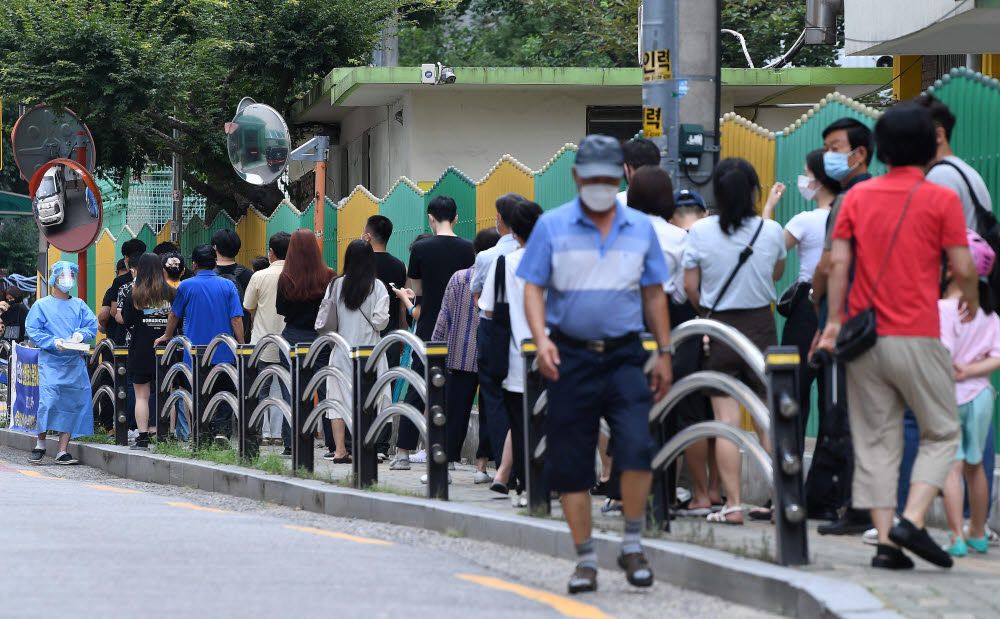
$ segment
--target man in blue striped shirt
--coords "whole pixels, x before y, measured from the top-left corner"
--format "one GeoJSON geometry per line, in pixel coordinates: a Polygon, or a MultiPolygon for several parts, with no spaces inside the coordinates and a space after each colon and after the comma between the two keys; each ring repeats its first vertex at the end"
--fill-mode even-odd
{"type": "Polygon", "coordinates": [[[610,423],[614,460],[620,469],[625,528],[619,563],[634,586],[651,586],[654,577],[641,549],[640,539],[652,477],[650,470],[654,444],[647,427],[652,393],[658,401],[665,395],[672,381],[669,341],[669,314],[662,284],[670,275],[649,217],[618,202],[616,196],[622,175],[624,156],[619,142],[610,136],[590,135],[580,143],[573,174],[580,196],[543,216],[533,230],[517,275],[526,280],[525,311],[537,349],[540,372],[549,382],[545,429],[547,448],[544,469],[548,489],[558,491],[580,562],[568,584],[570,593],[596,590],[597,561],[592,538],[591,499],[588,491],[595,483],[593,460],[602,415],[610,423]],[[647,357],[639,339],[647,323],[659,344],[659,354],[649,382],[642,371],[647,357]]]}

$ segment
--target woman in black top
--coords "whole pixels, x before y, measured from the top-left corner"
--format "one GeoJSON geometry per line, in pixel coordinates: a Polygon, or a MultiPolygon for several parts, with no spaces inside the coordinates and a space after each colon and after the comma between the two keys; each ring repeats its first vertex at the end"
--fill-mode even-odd
{"type": "Polygon", "coordinates": [[[2,338],[13,343],[22,343],[25,339],[25,322],[29,309],[23,304],[24,292],[15,286],[8,286],[4,292],[4,302],[0,304],[0,321],[2,338]]]}
{"type": "MultiPolygon", "coordinates": [[[[298,229],[291,235],[284,267],[278,281],[276,295],[276,312],[285,317],[285,327],[281,334],[291,345],[310,344],[317,338],[315,324],[319,308],[328,286],[335,276],[335,271],[325,265],[314,233],[306,229],[298,229]]],[[[286,419],[282,430],[285,455],[291,455],[291,437],[290,428],[286,419]]],[[[285,400],[290,397],[282,384],[282,390],[285,400]]]]}
{"type": "Polygon", "coordinates": [[[135,415],[139,436],[132,449],[144,450],[148,448],[150,430],[155,431],[155,415],[151,429],[149,407],[150,383],[155,375],[155,360],[154,341],[164,334],[171,305],[177,292],[165,279],[161,260],[155,253],[143,253],[135,268],[135,283],[133,289],[126,294],[121,308],[124,325],[132,330],[127,366],[128,380],[134,386],[136,402],[135,415]]]}

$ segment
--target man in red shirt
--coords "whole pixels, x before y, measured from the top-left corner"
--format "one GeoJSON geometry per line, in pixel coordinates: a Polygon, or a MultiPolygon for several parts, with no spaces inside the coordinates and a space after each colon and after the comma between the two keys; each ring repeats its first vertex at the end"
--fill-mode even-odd
{"type": "Polygon", "coordinates": [[[878,158],[890,168],[886,175],[858,185],[846,195],[833,232],[832,267],[829,285],[829,318],[819,346],[833,352],[843,319],[844,300],[848,298],[848,318],[874,306],[879,338],[875,345],[847,364],[848,409],[854,448],[853,506],[870,511],[879,535],[873,567],[905,569],[914,567],[899,545],[942,567],[951,567],[952,559],[930,537],[924,527],[924,517],[934,497],[938,495],[957,449],[959,430],[951,357],[941,342],[937,302],[940,295],[941,256],[944,251],[964,294],[959,306],[971,320],[978,306],[977,276],[966,241],[965,221],[961,203],[953,191],[925,181],[925,168],[936,155],[936,137],[933,121],[925,109],[905,103],[885,113],[874,128],[878,158]],[[903,416],[906,405],[915,413],[920,430],[920,442],[905,510],[898,525],[893,526],[897,479],[903,446],[903,416]],[[853,261],[855,268],[854,280],[848,296],[848,272],[853,261]]]}

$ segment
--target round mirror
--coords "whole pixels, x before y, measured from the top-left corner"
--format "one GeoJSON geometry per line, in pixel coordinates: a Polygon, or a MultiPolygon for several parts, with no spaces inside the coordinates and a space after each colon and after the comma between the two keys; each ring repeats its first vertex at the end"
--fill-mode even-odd
{"type": "Polygon", "coordinates": [[[231,162],[238,175],[244,180],[255,185],[265,185],[275,182],[285,171],[291,146],[289,133],[284,120],[278,112],[269,106],[257,103],[253,103],[251,99],[244,99],[240,104],[237,114],[230,123],[226,123],[227,147],[231,162]]]}
{"type": "Polygon", "coordinates": [[[78,253],[85,251],[96,241],[101,231],[103,219],[103,207],[99,190],[93,177],[80,163],[67,159],[55,159],[44,164],[33,175],[29,183],[29,191],[32,198],[33,214],[40,230],[50,244],[63,252],[78,253]]]}
{"type": "Polygon", "coordinates": [[[46,104],[40,104],[27,112],[17,120],[11,133],[15,161],[25,181],[29,181],[44,164],[58,158],[71,159],[85,163],[85,167],[88,172],[93,172],[96,160],[94,142],[89,130],[70,109],[57,110],[46,104]]]}

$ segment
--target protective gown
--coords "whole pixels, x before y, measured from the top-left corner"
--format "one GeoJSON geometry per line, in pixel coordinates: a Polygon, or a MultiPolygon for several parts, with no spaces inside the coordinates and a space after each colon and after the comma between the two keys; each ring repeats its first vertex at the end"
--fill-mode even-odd
{"type": "Polygon", "coordinates": [[[70,341],[74,333],[81,333],[85,342],[94,339],[98,326],[96,316],[84,302],[78,298],[62,299],[47,295],[33,304],[26,320],[26,334],[39,348],[39,370],[40,376],[38,416],[38,429],[43,430],[71,433],[72,437],[93,435],[93,411],[91,401],[91,386],[84,358],[79,352],[56,350],[55,339],[70,341]]]}

